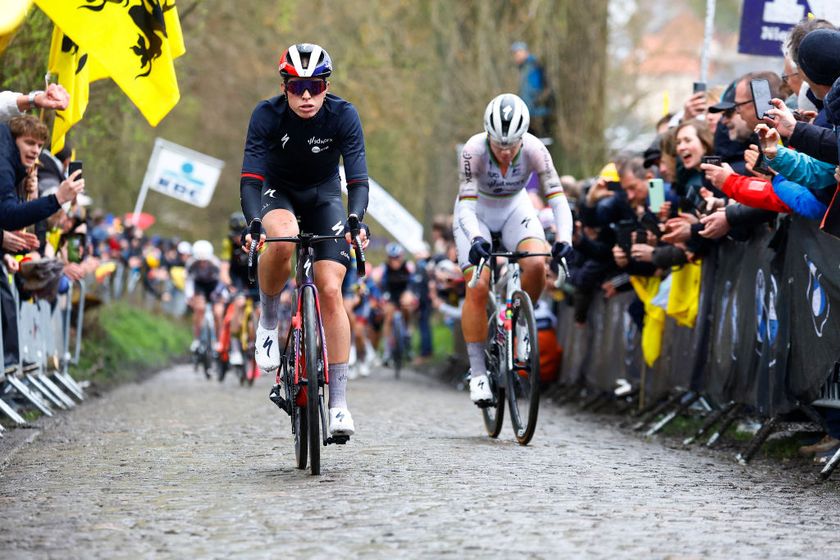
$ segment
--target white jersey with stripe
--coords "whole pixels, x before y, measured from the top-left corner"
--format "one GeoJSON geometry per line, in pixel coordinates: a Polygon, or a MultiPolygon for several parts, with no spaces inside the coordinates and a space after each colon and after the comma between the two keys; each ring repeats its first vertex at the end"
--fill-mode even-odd
{"type": "Polygon", "coordinates": [[[483,207],[484,212],[507,212],[507,201],[518,204],[522,199],[516,196],[524,189],[533,171],[538,175],[542,190],[553,212],[557,229],[557,239],[571,244],[573,227],[571,212],[550,154],[544,144],[529,132],[524,135],[521,148],[504,174],[492,153],[486,133],[479,133],[470,138],[463,147],[460,158],[460,185],[458,199],[455,206],[456,225],[472,239],[481,235],[476,207],[483,207]]]}

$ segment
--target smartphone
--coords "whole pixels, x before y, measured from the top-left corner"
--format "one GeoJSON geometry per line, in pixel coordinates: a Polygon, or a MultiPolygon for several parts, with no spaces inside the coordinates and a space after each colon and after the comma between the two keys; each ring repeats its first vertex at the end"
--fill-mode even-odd
{"type": "Polygon", "coordinates": [[[708,89],[705,82],[693,82],[693,93],[695,94],[700,92],[704,92],[708,89]]]}
{"type": "Polygon", "coordinates": [[[648,197],[650,210],[655,213],[659,211],[662,205],[665,201],[664,186],[664,181],[660,178],[655,178],[648,181],[649,192],[648,197]]]}
{"type": "Polygon", "coordinates": [[[753,168],[754,171],[767,175],[771,175],[772,173],[767,161],[760,143],[758,143],[757,146],[759,155],[757,160],[753,168]]]}
{"type": "Polygon", "coordinates": [[[703,156],[701,159],[701,163],[703,163],[718,166],[718,167],[722,166],[722,157],[713,155],[711,156],[703,156]]]}
{"type": "Polygon", "coordinates": [[[769,109],[773,108],[771,102],[772,96],[770,90],[770,86],[768,81],[764,79],[754,79],[750,81],[751,92],[757,120],[762,120],[769,109]]]}
{"type": "Polygon", "coordinates": [[[632,236],[633,232],[637,230],[637,224],[635,220],[622,220],[616,224],[616,244],[624,251],[629,259],[632,243],[633,245],[632,236]]]}
{"type": "MultiPolygon", "coordinates": [[[[83,167],[83,162],[80,160],[74,160],[70,162],[68,169],[68,177],[74,173],[77,170],[81,171],[83,167]]],[[[81,172],[76,180],[82,179],[83,177],[81,172]]]]}

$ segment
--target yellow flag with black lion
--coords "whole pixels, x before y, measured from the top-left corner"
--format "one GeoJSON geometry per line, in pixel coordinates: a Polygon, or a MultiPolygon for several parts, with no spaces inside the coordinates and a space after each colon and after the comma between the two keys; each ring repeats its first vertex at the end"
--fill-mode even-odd
{"type": "Polygon", "coordinates": [[[173,60],[185,52],[182,34],[174,0],[35,0],[36,4],[77,47],[80,52],[86,53],[100,70],[91,79],[107,76],[113,79],[133,102],[153,127],[177,104],[180,97],[173,60]]]}

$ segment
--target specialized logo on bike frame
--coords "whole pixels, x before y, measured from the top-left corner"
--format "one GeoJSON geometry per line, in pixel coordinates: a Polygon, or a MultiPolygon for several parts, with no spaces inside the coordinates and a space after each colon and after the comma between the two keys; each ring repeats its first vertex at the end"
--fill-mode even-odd
{"type": "Polygon", "coordinates": [[[271,198],[276,198],[276,189],[269,189],[265,191],[265,195],[269,196],[271,198]]]}
{"type": "Polygon", "coordinates": [[[303,267],[303,268],[305,272],[305,276],[307,277],[311,276],[311,272],[312,262],[311,260],[308,256],[304,262],[303,267]]]}
{"type": "Polygon", "coordinates": [[[127,9],[127,13],[139,31],[136,45],[132,46],[130,50],[138,57],[141,72],[134,77],[136,78],[147,77],[152,73],[154,61],[163,55],[163,40],[168,37],[163,13],[175,8],[175,2],[152,0],[141,0],[131,5],[132,0],[85,0],[78,8],[98,12],[102,11],[108,4],[115,4],[123,9],[127,9]]]}
{"type": "Polygon", "coordinates": [[[308,143],[311,147],[311,151],[316,154],[329,149],[329,144],[333,142],[333,138],[317,138],[313,136],[313,137],[308,140],[308,143]]]}

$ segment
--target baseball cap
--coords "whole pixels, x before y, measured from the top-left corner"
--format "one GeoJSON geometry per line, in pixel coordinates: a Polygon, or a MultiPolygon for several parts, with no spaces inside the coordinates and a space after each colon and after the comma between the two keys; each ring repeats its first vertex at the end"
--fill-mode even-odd
{"type": "Polygon", "coordinates": [[[725,91],[718,103],[709,107],[707,111],[714,113],[729,111],[735,108],[735,93],[737,81],[733,81],[725,91]]]}
{"type": "Polygon", "coordinates": [[[521,50],[528,50],[528,48],[527,44],[523,41],[516,41],[511,44],[511,52],[515,52],[521,50]]]}

